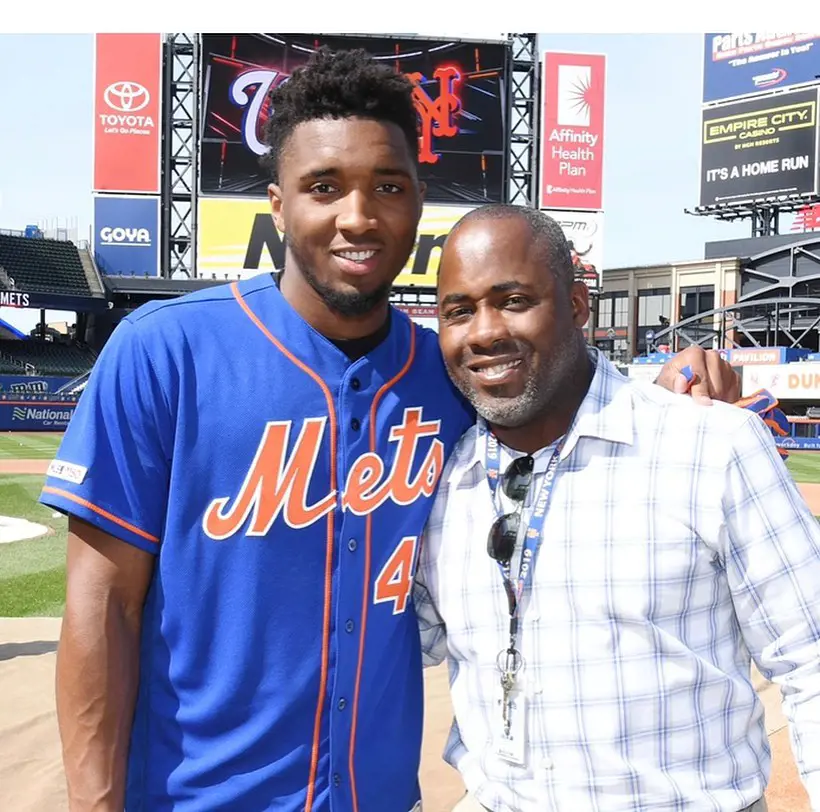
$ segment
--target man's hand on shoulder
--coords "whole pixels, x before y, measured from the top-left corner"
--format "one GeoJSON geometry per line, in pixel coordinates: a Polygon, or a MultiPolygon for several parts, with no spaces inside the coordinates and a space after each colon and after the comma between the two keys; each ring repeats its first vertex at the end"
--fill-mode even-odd
{"type": "Polygon", "coordinates": [[[708,406],[715,400],[733,403],[739,400],[741,392],[741,380],[728,362],[723,360],[717,350],[707,350],[698,346],[690,346],[680,352],[664,365],[655,383],[671,391],[681,394],[690,394],[696,401],[708,406]],[[690,379],[682,372],[688,365],[692,374],[690,379]]]}

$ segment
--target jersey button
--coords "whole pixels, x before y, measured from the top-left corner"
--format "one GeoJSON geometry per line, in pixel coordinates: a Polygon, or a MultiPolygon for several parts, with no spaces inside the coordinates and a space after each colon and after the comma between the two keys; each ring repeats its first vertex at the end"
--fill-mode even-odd
{"type": "Polygon", "coordinates": [[[357,548],[357,541],[354,539],[350,539],[348,543],[348,548],[350,552],[354,552],[357,548]]]}
{"type": "Polygon", "coordinates": [[[340,786],[341,782],[341,776],[337,773],[336,772],[333,776],[333,782],[336,787],[340,786]]]}
{"type": "Polygon", "coordinates": [[[346,705],[347,704],[345,699],[341,698],[338,703],[338,709],[341,711],[345,709],[346,705]]]}
{"type": "Polygon", "coordinates": [[[354,629],[354,622],[352,619],[348,619],[345,624],[345,628],[348,633],[352,633],[354,629]]]}
{"type": "Polygon", "coordinates": [[[360,422],[357,418],[353,418],[350,425],[351,425],[352,430],[357,431],[360,429],[360,422]]]}
{"type": "Polygon", "coordinates": [[[352,389],[357,391],[360,389],[361,385],[360,381],[358,378],[354,377],[351,381],[351,385],[352,389]]]}

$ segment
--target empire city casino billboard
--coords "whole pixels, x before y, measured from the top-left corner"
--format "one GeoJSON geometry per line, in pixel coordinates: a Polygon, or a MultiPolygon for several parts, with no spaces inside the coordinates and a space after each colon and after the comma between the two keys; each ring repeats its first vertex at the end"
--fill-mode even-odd
{"type": "Polygon", "coordinates": [[[200,191],[203,196],[265,197],[269,178],[259,159],[265,154],[264,131],[271,114],[269,92],[287,80],[294,69],[306,63],[314,51],[325,44],[333,50],[361,48],[410,77],[415,86],[414,96],[419,117],[419,156],[421,180],[427,183],[427,202],[474,205],[505,200],[507,106],[506,67],[507,43],[436,39],[300,34],[202,35],[202,110],[200,191]]]}

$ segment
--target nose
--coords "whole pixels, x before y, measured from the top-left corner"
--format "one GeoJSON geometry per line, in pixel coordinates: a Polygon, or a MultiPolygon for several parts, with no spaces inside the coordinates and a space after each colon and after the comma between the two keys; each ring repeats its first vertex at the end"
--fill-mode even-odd
{"type": "Polygon", "coordinates": [[[496,343],[509,337],[505,321],[498,309],[488,305],[481,305],[477,309],[469,323],[467,341],[474,352],[489,351],[496,343]]]}
{"type": "Polygon", "coordinates": [[[362,234],[377,228],[377,220],[373,214],[372,204],[368,197],[360,191],[354,189],[340,201],[340,208],[336,221],[337,229],[341,232],[347,232],[357,234],[362,234]]]}

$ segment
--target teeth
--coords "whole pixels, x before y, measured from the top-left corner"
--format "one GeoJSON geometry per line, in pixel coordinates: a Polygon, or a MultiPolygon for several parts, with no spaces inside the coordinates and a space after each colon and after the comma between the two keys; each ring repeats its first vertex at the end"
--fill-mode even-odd
{"type": "Polygon", "coordinates": [[[370,250],[368,251],[344,252],[339,252],[338,256],[348,260],[359,262],[362,262],[376,255],[376,250],[370,250]]]}
{"type": "Polygon", "coordinates": [[[508,370],[518,365],[518,360],[488,367],[487,367],[482,370],[482,374],[486,377],[490,378],[499,377],[508,370]]]}

